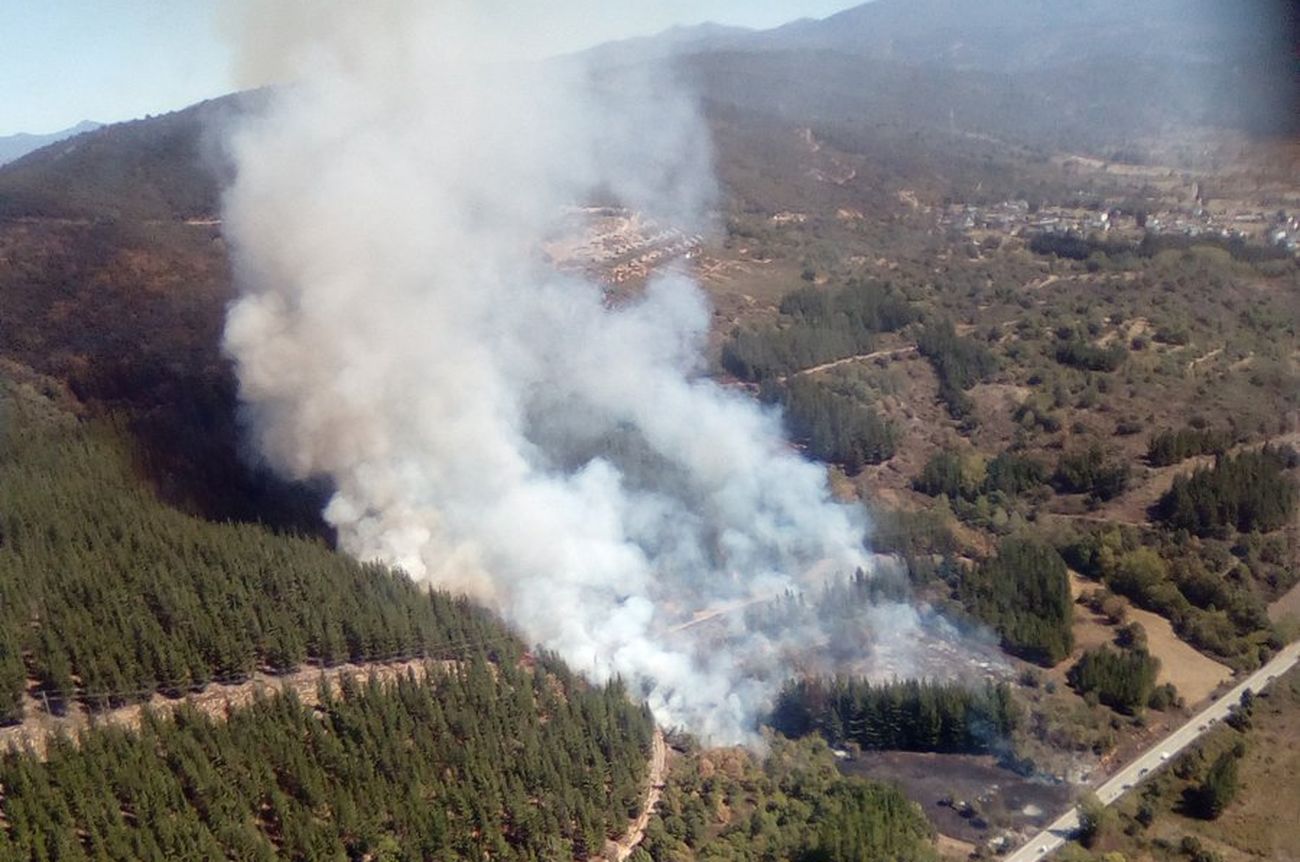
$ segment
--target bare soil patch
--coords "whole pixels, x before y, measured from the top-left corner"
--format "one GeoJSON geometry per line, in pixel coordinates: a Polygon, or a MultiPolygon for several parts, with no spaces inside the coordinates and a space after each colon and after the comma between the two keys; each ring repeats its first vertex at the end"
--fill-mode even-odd
{"type": "Polygon", "coordinates": [[[1288,592],[1274,602],[1269,607],[1269,616],[1272,621],[1277,622],[1287,617],[1292,617],[1300,621],[1300,584],[1297,584],[1288,592]]]}
{"type": "Polygon", "coordinates": [[[897,782],[908,798],[919,804],[941,834],[962,842],[982,843],[1005,829],[1042,829],[1069,800],[1072,792],[1070,785],[1025,778],[997,765],[993,757],[902,752],[865,752],[840,763],[841,772],[880,781],[897,782]]]}
{"type": "Polygon", "coordinates": [[[667,770],[668,748],[662,730],[656,727],[654,733],[649,770],[645,784],[645,794],[640,814],[629,822],[628,828],[624,835],[615,841],[609,841],[602,856],[595,858],[624,862],[643,839],[650,819],[655,812],[663,789],[667,770]]]}
{"type": "Polygon", "coordinates": [[[971,439],[980,449],[987,448],[995,451],[1005,448],[1006,442],[1014,437],[1017,426],[1014,416],[1017,409],[1032,393],[1031,388],[1007,383],[981,383],[971,388],[968,393],[975,406],[975,414],[979,424],[971,439]]]}
{"type": "Polygon", "coordinates": [[[971,857],[977,851],[977,845],[956,839],[950,836],[938,833],[935,840],[936,847],[941,857],[946,859],[965,860],[971,857]]]}

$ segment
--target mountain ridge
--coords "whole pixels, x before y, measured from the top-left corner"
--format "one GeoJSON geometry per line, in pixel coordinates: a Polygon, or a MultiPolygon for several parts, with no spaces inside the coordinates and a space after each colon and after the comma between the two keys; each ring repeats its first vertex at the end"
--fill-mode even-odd
{"type": "Polygon", "coordinates": [[[52,133],[32,133],[22,132],[0,137],[0,166],[13,162],[30,153],[49,145],[101,128],[104,124],[89,120],[83,120],[72,126],[52,133]]]}

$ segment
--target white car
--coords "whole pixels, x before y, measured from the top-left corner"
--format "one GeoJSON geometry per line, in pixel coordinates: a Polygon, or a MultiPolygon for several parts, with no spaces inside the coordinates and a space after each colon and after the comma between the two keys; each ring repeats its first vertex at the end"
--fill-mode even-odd
{"type": "Polygon", "coordinates": [[[1168,752],[1160,752],[1160,760],[1165,761],[1169,759],[1170,755],[1168,752]]]}

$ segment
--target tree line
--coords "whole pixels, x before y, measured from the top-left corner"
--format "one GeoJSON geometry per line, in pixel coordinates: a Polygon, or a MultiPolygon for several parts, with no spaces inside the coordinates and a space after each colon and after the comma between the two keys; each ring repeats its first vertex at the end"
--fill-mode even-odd
{"type": "Polygon", "coordinates": [[[1149,464],[1155,467],[1163,467],[1179,463],[1191,457],[1210,454],[1223,454],[1233,444],[1233,437],[1229,432],[1207,428],[1188,428],[1160,431],[1149,440],[1146,458],[1149,464]]]}
{"type": "Polygon", "coordinates": [[[1094,443],[1085,449],[1061,454],[1052,477],[1053,486],[1060,492],[1087,494],[1091,500],[1106,501],[1119,496],[1127,489],[1131,475],[1131,468],[1127,462],[1106,452],[1100,443],[1094,443]]]}
{"type": "Polygon", "coordinates": [[[928,323],[918,335],[918,351],[930,361],[939,382],[939,396],[954,419],[965,421],[973,420],[974,403],[965,392],[976,384],[989,378],[998,368],[997,360],[987,346],[973,339],[958,335],[951,321],[944,319],[928,323]]]}
{"type": "Polygon", "coordinates": [[[931,496],[946,496],[951,500],[961,499],[972,501],[982,496],[997,494],[1014,497],[1027,493],[1045,484],[1049,474],[1048,468],[1035,458],[1006,450],[985,463],[953,450],[945,449],[938,452],[929,459],[913,483],[914,489],[931,496]]]}
{"type": "Polygon", "coordinates": [[[1117,370],[1128,356],[1128,351],[1123,344],[1113,344],[1107,347],[1099,347],[1075,337],[1066,340],[1058,345],[1055,354],[1056,360],[1062,364],[1087,371],[1110,372],[1117,370]]]}
{"type": "Polygon", "coordinates": [[[1219,248],[1229,253],[1233,259],[1253,264],[1288,259],[1291,255],[1285,248],[1248,242],[1240,237],[1225,238],[1211,235],[1188,236],[1168,233],[1145,232],[1142,239],[1136,243],[1107,240],[1092,236],[1083,236],[1075,231],[1063,232],[1038,232],[1031,237],[1028,248],[1036,254],[1054,256],[1073,260],[1084,261],[1098,254],[1113,257],[1132,255],[1143,258],[1152,258],[1164,251],[1189,249],[1199,246],[1219,248]]]}
{"type": "Polygon", "coordinates": [[[961,684],[911,680],[877,684],[858,677],[810,678],[791,680],[780,691],[766,724],[791,739],[817,733],[835,746],[852,742],[866,750],[895,750],[954,753],[983,753],[1002,750],[1021,717],[1007,684],[970,687],[961,684]]]}
{"type": "Polygon", "coordinates": [[[1212,468],[1197,469],[1190,477],[1176,477],[1170,489],[1157,503],[1156,515],[1171,529],[1188,531],[1199,536],[1227,537],[1233,532],[1268,532],[1284,526],[1296,511],[1298,491],[1296,484],[1285,472],[1297,465],[1299,459],[1295,450],[1289,446],[1277,447],[1266,446],[1259,450],[1220,457],[1212,468]]]}

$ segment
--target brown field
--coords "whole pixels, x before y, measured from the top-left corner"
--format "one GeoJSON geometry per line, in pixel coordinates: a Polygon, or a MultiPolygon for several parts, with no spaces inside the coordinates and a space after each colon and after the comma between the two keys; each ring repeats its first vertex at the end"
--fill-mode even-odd
{"type": "MultiPolygon", "coordinates": [[[[1128,604],[1128,620],[1139,622],[1146,629],[1149,651],[1161,661],[1159,683],[1171,682],[1190,706],[1205,700],[1217,687],[1232,677],[1232,669],[1200,653],[1177,637],[1167,619],[1128,604]]],[[[1074,630],[1076,649],[1073,655],[1053,671],[1062,678],[1065,672],[1084,651],[1112,641],[1117,629],[1083,605],[1076,604],[1074,630]]],[[[1096,584],[1071,571],[1070,576],[1072,594],[1076,597],[1097,588],[1096,584]]]]}
{"type": "Polygon", "coordinates": [[[1286,862],[1300,861],[1300,823],[1296,820],[1300,807],[1300,699],[1300,673],[1293,671],[1274,685],[1275,690],[1256,707],[1255,730],[1250,734],[1248,752],[1242,765],[1243,789],[1238,800],[1214,824],[1197,824],[1201,833],[1218,839],[1236,850],[1229,858],[1264,858],[1286,862]]]}
{"type": "MultiPolygon", "coordinates": [[[[1088,607],[1076,603],[1074,607],[1074,620],[1073,631],[1075,642],[1075,655],[1058,667],[1067,667],[1084,651],[1114,642],[1116,627],[1109,624],[1100,616],[1092,612],[1088,607]]],[[[1097,585],[1074,572],[1069,572],[1071,592],[1077,603],[1079,596],[1096,589],[1097,585]]]]}
{"type": "Polygon", "coordinates": [[[1150,652],[1162,661],[1159,682],[1171,682],[1190,706],[1205,700],[1220,685],[1230,679],[1233,673],[1230,668],[1202,654],[1176,636],[1168,619],[1151,612],[1130,606],[1129,619],[1141,623],[1146,630],[1150,652]]]}
{"type": "Polygon", "coordinates": [[[940,833],[936,837],[935,844],[940,856],[945,859],[966,860],[976,852],[977,848],[975,844],[959,840],[940,833]]]}
{"type": "Polygon", "coordinates": [[[1287,593],[1270,605],[1269,610],[1270,619],[1277,622],[1289,617],[1300,621],[1300,584],[1298,584],[1287,593]]]}

